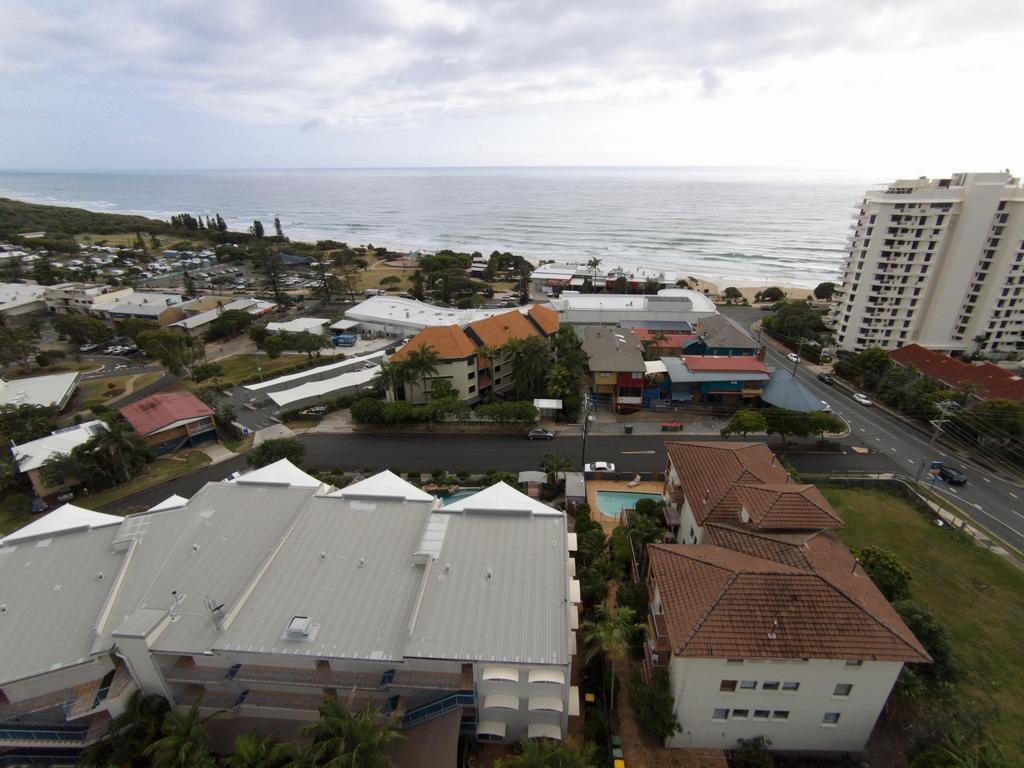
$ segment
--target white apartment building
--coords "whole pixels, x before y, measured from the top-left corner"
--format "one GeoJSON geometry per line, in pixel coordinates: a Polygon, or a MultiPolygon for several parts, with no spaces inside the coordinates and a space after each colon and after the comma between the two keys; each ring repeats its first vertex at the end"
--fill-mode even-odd
{"type": "Polygon", "coordinates": [[[178,497],[125,520],[71,516],[0,540],[0,764],[5,750],[78,748],[99,738],[134,689],[159,694],[181,709],[197,703],[205,714],[218,714],[208,725],[215,749],[229,749],[233,734],[263,728],[289,739],[315,717],[325,694],[356,708],[368,704],[394,717],[410,745],[454,755],[459,734],[508,742],[530,737],[565,738],[569,717],[578,714],[578,691],[570,683],[579,597],[565,515],[501,483],[443,508],[435,498],[386,471],[336,491],[283,460],[231,481],[209,483],[189,501],[178,497]]]}
{"type": "Polygon", "coordinates": [[[45,293],[46,308],[52,313],[83,314],[89,314],[98,306],[128,297],[135,292],[132,287],[117,287],[103,284],[76,283],[72,282],[48,286],[45,293]]]}
{"type": "Polygon", "coordinates": [[[655,324],[660,325],[686,323],[694,326],[705,319],[717,316],[717,308],[707,296],[695,290],[670,288],[661,290],[657,295],[623,294],[585,294],[564,291],[557,299],[551,299],[550,306],[558,312],[562,323],[578,326],[585,325],[596,325],[627,326],[638,323],[655,324]]]}
{"type": "Polygon", "coordinates": [[[648,678],[660,670],[667,672],[680,731],[668,740],[669,747],[735,749],[740,740],[765,736],[774,750],[842,752],[863,751],[904,663],[929,663],[930,657],[832,529],[844,527],[841,519],[815,487],[793,483],[763,443],[667,443],[665,514],[680,543],[649,545],[644,566],[651,601],[643,668],[648,678]]]}
{"type": "Polygon", "coordinates": [[[900,180],[866,193],[852,226],[847,262],[834,299],[831,320],[841,349],[859,351],[872,346],[893,349],[912,343],[943,352],[979,350],[997,357],[1024,350],[1024,186],[1008,172],[992,173],[958,173],[949,178],[900,180]]]}

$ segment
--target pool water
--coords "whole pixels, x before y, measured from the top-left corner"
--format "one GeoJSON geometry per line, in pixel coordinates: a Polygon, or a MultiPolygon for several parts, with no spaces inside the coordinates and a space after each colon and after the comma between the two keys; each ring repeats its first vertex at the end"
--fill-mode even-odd
{"type": "Polygon", "coordinates": [[[448,505],[478,493],[482,489],[476,488],[470,489],[461,489],[449,495],[442,493],[435,494],[435,497],[441,501],[443,505],[448,505]]]}
{"type": "Polygon", "coordinates": [[[647,493],[625,492],[598,490],[596,494],[597,505],[599,510],[604,516],[618,519],[622,509],[633,509],[637,501],[641,499],[650,499],[656,502],[663,498],[658,494],[647,493]]]}

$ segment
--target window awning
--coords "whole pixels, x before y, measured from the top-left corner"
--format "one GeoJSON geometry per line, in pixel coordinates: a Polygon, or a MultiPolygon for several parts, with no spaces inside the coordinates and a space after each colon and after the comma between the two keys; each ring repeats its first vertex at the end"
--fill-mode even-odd
{"type": "Polygon", "coordinates": [[[570,627],[573,631],[579,629],[579,616],[577,606],[572,606],[570,613],[570,627]]]}
{"type": "Polygon", "coordinates": [[[530,697],[528,701],[528,711],[548,711],[563,712],[564,708],[563,703],[561,698],[539,696],[541,697],[530,697]]]}
{"type": "Polygon", "coordinates": [[[342,331],[351,329],[356,327],[360,324],[359,321],[349,320],[341,320],[329,326],[333,330],[338,330],[342,331]]]}
{"type": "Polygon", "coordinates": [[[536,669],[531,669],[528,674],[528,683],[552,683],[562,685],[565,683],[565,674],[562,669],[554,668],[540,668],[536,669]]]}
{"type": "Polygon", "coordinates": [[[507,726],[505,723],[496,721],[479,721],[476,732],[478,736],[492,736],[500,738],[505,738],[507,726]]]}
{"type": "Polygon", "coordinates": [[[577,534],[573,532],[567,533],[568,539],[568,552],[576,552],[578,544],[577,543],[577,534]]]}
{"type": "Polygon", "coordinates": [[[519,697],[505,694],[489,694],[484,699],[484,709],[503,709],[519,711],[519,697]]]}
{"type": "Polygon", "coordinates": [[[491,665],[483,667],[482,676],[482,680],[487,681],[502,681],[519,682],[519,673],[516,668],[507,666],[491,665]]]}
{"type": "Polygon", "coordinates": [[[576,579],[570,579],[570,599],[572,603],[580,603],[581,599],[580,582],[576,579]]]}
{"type": "Polygon", "coordinates": [[[580,716],[580,707],[579,688],[576,686],[570,686],[569,699],[569,716],[580,716]]]}
{"type": "Polygon", "coordinates": [[[535,723],[528,726],[527,736],[532,739],[537,738],[548,738],[558,740],[562,739],[561,727],[557,725],[535,723]]]}

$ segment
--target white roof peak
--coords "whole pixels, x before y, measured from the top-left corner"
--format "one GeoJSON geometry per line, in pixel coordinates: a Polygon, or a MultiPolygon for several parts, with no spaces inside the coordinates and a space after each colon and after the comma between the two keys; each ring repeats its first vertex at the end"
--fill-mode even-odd
{"type": "Polygon", "coordinates": [[[319,488],[322,482],[303,471],[286,459],[282,459],[278,461],[247,473],[230,482],[244,485],[253,484],[264,484],[285,485],[301,488],[319,488]]]}
{"type": "Polygon", "coordinates": [[[564,513],[524,494],[503,482],[499,482],[470,496],[458,500],[444,507],[439,511],[446,512],[503,514],[524,514],[554,516],[560,516],[564,513]]]}
{"type": "Polygon", "coordinates": [[[61,506],[17,531],[0,540],[0,545],[14,544],[23,540],[40,538],[75,530],[93,529],[122,523],[123,517],[98,512],[75,506],[69,503],[61,506]]]}
{"type": "Polygon", "coordinates": [[[379,498],[402,499],[408,501],[433,501],[434,497],[403,479],[389,470],[384,470],[368,478],[349,485],[338,491],[329,494],[330,496],[346,498],[379,498]]]}

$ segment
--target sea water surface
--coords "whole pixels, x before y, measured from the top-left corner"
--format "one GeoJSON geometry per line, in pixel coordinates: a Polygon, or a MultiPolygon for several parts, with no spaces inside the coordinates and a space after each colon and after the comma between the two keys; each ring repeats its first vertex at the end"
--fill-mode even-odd
{"type": "Polygon", "coordinates": [[[101,172],[0,172],[0,196],[41,203],[71,205],[97,211],[133,213],[164,219],[174,213],[221,214],[232,228],[246,229],[253,219],[261,219],[268,230],[275,215],[280,218],[287,236],[304,240],[333,239],[356,244],[372,243],[398,249],[507,250],[534,260],[584,261],[597,256],[607,265],[646,265],[701,277],[721,285],[759,285],[772,283],[811,286],[839,275],[853,212],[873,179],[847,174],[748,168],[454,168],[446,169],[377,169],[101,172]]]}

